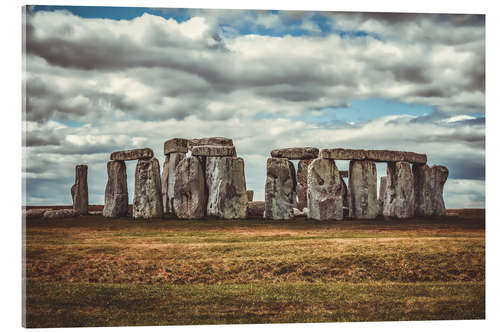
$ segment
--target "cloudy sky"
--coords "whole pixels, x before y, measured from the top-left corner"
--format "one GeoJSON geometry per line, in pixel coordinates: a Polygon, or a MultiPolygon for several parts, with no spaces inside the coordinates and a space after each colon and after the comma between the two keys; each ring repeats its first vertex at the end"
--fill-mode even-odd
{"type": "MultiPolygon", "coordinates": [[[[29,6],[26,11],[25,70],[23,79],[26,89],[24,121],[25,139],[23,176],[26,182],[26,204],[71,204],[70,188],[74,181],[74,166],[88,163],[90,204],[103,204],[107,162],[112,151],[150,146],[163,164],[163,142],[174,137],[190,138],[218,136],[232,137],[239,156],[244,157],[247,188],[255,190],[255,201],[264,199],[265,163],[271,149],[300,146],[408,150],[428,154],[428,164],[444,164],[451,171],[444,189],[447,208],[485,207],[485,21],[482,15],[409,14],[132,8],[29,6]]],[[[132,200],[135,162],[127,162],[129,191],[132,200]]],[[[377,163],[378,176],[385,175],[385,164],[377,163]]],[[[338,162],[339,169],[347,169],[347,162],[338,162]]]]}

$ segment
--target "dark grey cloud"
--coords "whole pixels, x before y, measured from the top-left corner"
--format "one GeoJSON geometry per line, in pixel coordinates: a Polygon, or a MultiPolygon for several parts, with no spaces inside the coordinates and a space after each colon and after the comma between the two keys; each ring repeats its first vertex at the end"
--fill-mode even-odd
{"type": "MultiPolygon", "coordinates": [[[[472,118],[463,115],[484,112],[484,25],[478,17],[411,14],[331,14],[334,31],[365,30],[370,35],[343,39],[336,35],[290,36],[277,37],[253,35],[241,36],[236,32],[243,27],[254,33],[257,26],[283,32],[287,24],[309,23],[314,30],[311,12],[281,12],[277,15],[264,11],[188,10],[196,19],[179,22],[146,15],[131,21],[111,21],[82,19],[63,12],[31,13],[28,19],[26,88],[27,160],[25,175],[29,187],[28,194],[34,202],[58,203],[61,199],[70,204],[69,187],[73,184],[75,164],[89,164],[89,185],[93,202],[102,204],[106,175],[106,163],[112,151],[151,146],[162,163],[162,143],[172,137],[228,136],[233,138],[240,156],[245,158],[247,182],[263,199],[265,161],[271,149],[294,146],[342,147],[410,150],[427,153],[430,162],[448,165],[452,179],[467,179],[480,198],[480,184],[484,178],[484,118],[472,118]],[[433,106],[436,112],[422,117],[392,117],[355,123],[344,121],[317,124],[308,121],[312,112],[325,112],[325,108],[347,106],[351,101],[373,97],[409,103],[421,103],[433,106]],[[233,28],[229,34],[220,29],[221,23],[233,28]]],[[[133,164],[129,165],[129,193],[133,194],[133,164]]],[[[463,186],[460,193],[452,193],[453,201],[466,191],[463,186]]]]}

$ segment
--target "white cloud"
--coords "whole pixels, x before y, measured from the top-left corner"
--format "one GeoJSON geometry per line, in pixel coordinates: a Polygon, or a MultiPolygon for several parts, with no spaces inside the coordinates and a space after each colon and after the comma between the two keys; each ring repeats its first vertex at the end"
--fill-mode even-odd
{"type": "MultiPolygon", "coordinates": [[[[94,200],[101,200],[106,178],[106,163],[112,151],[143,147],[151,147],[163,164],[163,141],[173,137],[225,136],[233,138],[238,154],[245,159],[247,183],[255,192],[255,200],[263,200],[266,159],[273,148],[298,146],[397,149],[428,153],[429,163],[446,164],[450,169],[450,175],[475,181],[484,177],[484,123],[475,123],[467,113],[484,113],[484,25],[457,27],[456,23],[441,24],[433,19],[409,16],[407,21],[389,23],[377,17],[364,18],[357,15],[333,15],[336,27],[354,30],[363,29],[380,37],[367,36],[342,38],[338,35],[284,36],[239,35],[237,30],[248,23],[251,31],[258,24],[270,29],[284,29],[291,15],[277,15],[264,12],[191,10],[195,16],[183,23],[148,14],[129,20],[84,19],[65,12],[37,12],[28,19],[33,28],[28,42],[27,72],[24,79],[27,85],[27,175],[32,202],[40,202],[44,192],[51,191],[46,201],[61,200],[70,201],[69,192],[76,164],[89,163],[89,180],[94,200]],[[327,108],[349,104],[353,100],[373,97],[393,99],[409,103],[424,103],[435,107],[444,114],[437,122],[406,116],[389,116],[362,123],[316,124],[301,120],[302,116],[324,116],[327,108]],[[81,128],[65,125],[69,120],[85,123],[81,128]],[[230,24],[221,33],[218,23],[230,24]],[[456,32],[464,39],[450,38],[456,32]]],[[[476,204],[481,196],[470,197],[465,186],[460,185],[459,190],[446,195],[450,204],[476,204]]],[[[303,16],[302,28],[316,33],[319,27],[306,12],[303,16]]],[[[129,163],[129,186],[133,187],[133,165],[129,163]]],[[[485,193],[477,185],[473,193],[485,193]]]]}

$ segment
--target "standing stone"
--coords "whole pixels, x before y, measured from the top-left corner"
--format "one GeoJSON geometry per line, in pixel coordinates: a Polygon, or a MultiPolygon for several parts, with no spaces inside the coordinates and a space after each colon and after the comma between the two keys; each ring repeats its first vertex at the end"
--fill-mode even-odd
{"type": "Polygon", "coordinates": [[[162,202],[163,206],[164,214],[168,214],[175,215],[175,212],[173,208],[174,189],[176,176],[175,169],[178,164],[186,155],[185,153],[169,153],[165,158],[165,162],[164,162],[161,180],[162,184],[162,202]]]}
{"type": "Polygon", "coordinates": [[[207,201],[207,215],[210,216],[220,217],[226,219],[242,219],[247,217],[247,208],[248,198],[246,189],[246,185],[244,169],[244,160],[240,157],[207,157],[206,164],[206,180],[208,196],[207,201]]]}
{"type": "Polygon", "coordinates": [[[128,212],[128,198],[127,179],[126,166],[124,161],[109,161],[107,164],[107,169],[108,179],[105,191],[105,201],[103,211],[103,217],[113,217],[126,216],[128,212]]]}
{"type": "Polygon", "coordinates": [[[443,166],[435,165],[431,167],[427,165],[420,165],[414,164],[412,168],[414,177],[415,199],[415,215],[420,216],[442,216],[446,214],[446,210],[443,197],[443,188],[448,176],[448,169],[443,166]]]}
{"type": "Polygon", "coordinates": [[[247,196],[248,202],[252,202],[253,200],[254,195],[254,191],[252,190],[247,190],[247,196]]]}
{"type": "Polygon", "coordinates": [[[296,192],[296,185],[295,170],[292,162],[285,158],[267,158],[267,174],[265,188],[265,208],[264,217],[268,219],[272,219],[276,220],[281,219],[291,219],[294,217],[293,208],[296,192]]]}
{"type": "Polygon", "coordinates": [[[312,161],[312,158],[307,160],[301,160],[298,162],[297,175],[297,209],[302,211],[307,205],[307,176],[308,168],[312,161]]]}
{"type": "Polygon", "coordinates": [[[349,180],[348,178],[350,199],[349,202],[349,214],[352,218],[367,219],[371,219],[376,218],[379,208],[378,209],[377,192],[377,174],[375,162],[367,160],[359,161],[352,160],[349,165],[349,180]]]}
{"type": "Polygon", "coordinates": [[[88,213],[88,188],[87,177],[88,165],[77,165],[75,169],[75,184],[72,186],[71,191],[73,203],[73,209],[76,214],[80,214],[84,215],[88,213]]]}
{"type": "Polygon", "coordinates": [[[385,196],[387,185],[387,177],[385,176],[381,176],[380,179],[380,186],[378,200],[379,210],[378,215],[383,215],[383,208],[385,196]]]}
{"type": "Polygon", "coordinates": [[[133,219],[145,219],[162,217],[163,213],[161,187],[160,167],[157,159],[153,157],[150,159],[142,159],[137,162],[135,177],[135,186],[133,208],[133,219]]]}
{"type": "Polygon", "coordinates": [[[307,191],[308,217],[317,220],[328,220],[332,219],[339,220],[343,220],[343,212],[344,190],[339,172],[333,160],[319,158],[313,160],[309,166],[308,173],[308,187],[307,191]]]}
{"type": "Polygon", "coordinates": [[[408,162],[387,162],[387,183],[383,211],[383,215],[387,217],[406,218],[414,216],[415,208],[414,183],[412,171],[408,162]]]}
{"type": "Polygon", "coordinates": [[[201,161],[196,157],[190,156],[181,160],[178,164],[175,169],[174,196],[173,197],[173,209],[177,217],[185,219],[195,219],[204,217],[206,206],[205,181],[201,161]]]}
{"type": "Polygon", "coordinates": [[[341,171],[340,173],[340,178],[342,185],[344,195],[343,198],[343,208],[344,212],[343,216],[345,217],[349,217],[350,196],[350,193],[348,188],[343,178],[342,173],[341,171]]]}

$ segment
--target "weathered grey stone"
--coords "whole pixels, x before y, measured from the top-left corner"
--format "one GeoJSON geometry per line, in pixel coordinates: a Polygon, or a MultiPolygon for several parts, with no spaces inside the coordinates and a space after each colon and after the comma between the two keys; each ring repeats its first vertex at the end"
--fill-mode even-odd
{"type": "Polygon", "coordinates": [[[349,171],[347,170],[340,170],[339,172],[341,177],[346,178],[350,177],[349,176],[349,171]]]}
{"type": "Polygon", "coordinates": [[[419,164],[426,164],[427,162],[427,155],[425,154],[420,154],[412,152],[404,152],[405,156],[405,161],[410,163],[419,164]]]}
{"type": "Polygon", "coordinates": [[[265,189],[265,210],[264,217],[268,219],[272,219],[276,220],[281,219],[289,219],[293,218],[293,208],[296,192],[296,185],[295,170],[293,165],[287,158],[267,158],[267,173],[265,189]]]}
{"type": "Polygon", "coordinates": [[[265,202],[263,201],[255,201],[253,202],[248,202],[248,204],[247,213],[249,217],[261,217],[261,219],[264,215],[265,207],[265,202]]]}
{"type": "Polygon", "coordinates": [[[415,208],[414,183],[412,171],[408,162],[389,162],[387,165],[387,183],[383,211],[383,215],[387,217],[406,218],[414,216],[415,208]]]}
{"type": "Polygon", "coordinates": [[[448,170],[446,167],[437,165],[430,167],[426,165],[418,165],[414,164],[412,168],[414,178],[415,198],[415,215],[420,216],[441,216],[446,215],[446,210],[443,197],[443,188],[448,176],[448,170]]]}
{"type": "Polygon", "coordinates": [[[48,219],[57,218],[61,218],[74,217],[78,215],[80,215],[72,209],[55,209],[53,210],[48,210],[44,212],[43,217],[43,218],[48,219]]]}
{"type": "Polygon", "coordinates": [[[346,214],[344,214],[344,217],[349,216],[350,198],[350,194],[349,189],[344,180],[341,176],[340,178],[342,185],[344,195],[343,200],[343,207],[345,211],[346,209],[346,214]]]}
{"type": "Polygon", "coordinates": [[[35,218],[42,218],[45,212],[53,209],[47,208],[34,208],[32,209],[23,209],[23,213],[22,211],[24,217],[32,219],[35,218]]]}
{"type": "Polygon", "coordinates": [[[191,148],[192,154],[194,156],[221,157],[224,156],[236,156],[236,151],[234,146],[211,146],[207,145],[205,146],[194,146],[191,148]]]}
{"type": "Polygon", "coordinates": [[[319,149],[312,147],[296,147],[292,148],[276,149],[271,151],[271,156],[277,158],[286,158],[292,160],[307,160],[314,159],[318,157],[319,149]]]}
{"type": "Polygon", "coordinates": [[[319,154],[320,158],[326,159],[341,160],[364,160],[366,155],[364,150],[356,149],[333,148],[335,149],[321,149],[319,154]]]}
{"type": "Polygon", "coordinates": [[[155,156],[151,148],[143,148],[141,149],[136,149],[114,152],[110,155],[110,160],[116,160],[123,161],[128,160],[149,159],[155,156]]]}
{"type": "Polygon", "coordinates": [[[386,190],[387,184],[387,177],[385,176],[381,176],[380,179],[380,186],[378,199],[379,209],[378,215],[383,215],[383,209],[385,197],[386,190]]]}
{"type": "Polygon", "coordinates": [[[297,190],[296,188],[297,196],[297,208],[302,211],[307,205],[307,178],[308,168],[313,159],[305,159],[298,162],[297,175],[297,190]]]}
{"type": "Polygon", "coordinates": [[[344,191],[340,175],[334,161],[329,159],[318,158],[312,161],[308,170],[308,187],[307,191],[308,217],[317,220],[328,220],[332,219],[339,220],[343,220],[343,213],[344,191]]]}
{"type": "Polygon", "coordinates": [[[307,215],[307,210],[308,212],[307,208],[304,208],[304,210],[296,209],[298,208],[293,208],[294,217],[306,217],[307,215]]]}
{"type": "Polygon", "coordinates": [[[247,217],[247,208],[248,198],[246,189],[246,185],[244,169],[244,160],[240,157],[207,157],[206,162],[206,183],[208,191],[207,206],[207,215],[210,216],[220,217],[226,219],[242,219],[247,217]]]}
{"type": "Polygon", "coordinates": [[[190,149],[195,146],[207,146],[205,145],[213,146],[211,145],[220,146],[233,146],[233,142],[232,139],[223,137],[207,137],[209,138],[190,139],[188,143],[188,149],[190,149]]]}
{"type": "Polygon", "coordinates": [[[412,152],[399,151],[383,150],[366,150],[366,159],[367,159],[379,162],[400,162],[417,163],[421,163],[425,164],[427,160],[427,156],[424,154],[419,154],[412,152]]]}
{"type": "Polygon", "coordinates": [[[246,191],[247,195],[248,202],[252,202],[253,200],[254,195],[254,191],[252,190],[248,190],[246,191]]]}
{"type": "Polygon", "coordinates": [[[404,162],[421,164],[425,164],[427,160],[427,156],[424,154],[420,154],[412,152],[384,150],[373,150],[351,149],[336,148],[334,149],[322,149],[320,152],[320,157],[323,158],[338,160],[370,160],[378,162],[404,162]]]}
{"type": "Polygon", "coordinates": [[[372,219],[376,217],[379,210],[377,198],[377,174],[375,162],[368,160],[356,161],[358,160],[352,160],[349,165],[349,173],[350,177],[348,178],[349,188],[349,216],[353,218],[364,219],[372,219]]]}
{"type": "Polygon", "coordinates": [[[88,165],[77,165],[75,169],[75,184],[71,187],[71,192],[73,203],[73,209],[75,213],[84,215],[88,213],[88,188],[87,177],[88,165]]]}
{"type": "Polygon", "coordinates": [[[164,142],[164,155],[167,155],[171,153],[186,153],[188,150],[188,144],[189,140],[188,139],[178,138],[174,138],[164,142]]]}
{"type": "Polygon", "coordinates": [[[163,210],[161,190],[161,185],[160,168],[158,160],[154,157],[150,159],[140,159],[137,163],[135,175],[135,187],[134,194],[133,211],[132,215],[134,219],[141,219],[160,218],[163,214],[163,210]]]}
{"type": "Polygon", "coordinates": [[[174,193],[175,179],[176,175],[175,170],[178,163],[187,155],[184,153],[171,153],[165,157],[165,162],[164,162],[161,180],[162,184],[162,199],[164,214],[170,214],[175,215],[173,205],[174,193]]]}
{"type": "Polygon", "coordinates": [[[173,208],[177,217],[185,219],[195,219],[204,217],[206,206],[205,181],[201,162],[196,156],[189,156],[181,160],[176,167],[175,174],[174,193],[173,208]]]}
{"type": "Polygon", "coordinates": [[[103,211],[89,211],[89,213],[87,214],[97,216],[101,216],[103,215],[103,211]]]}
{"type": "Polygon", "coordinates": [[[107,169],[108,179],[105,190],[105,201],[103,211],[103,217],[115,217],[126,216],[128,212],[128,198],[127,179],[126,166],[124,161],[109,161],[107,164],[107,169]]]}

